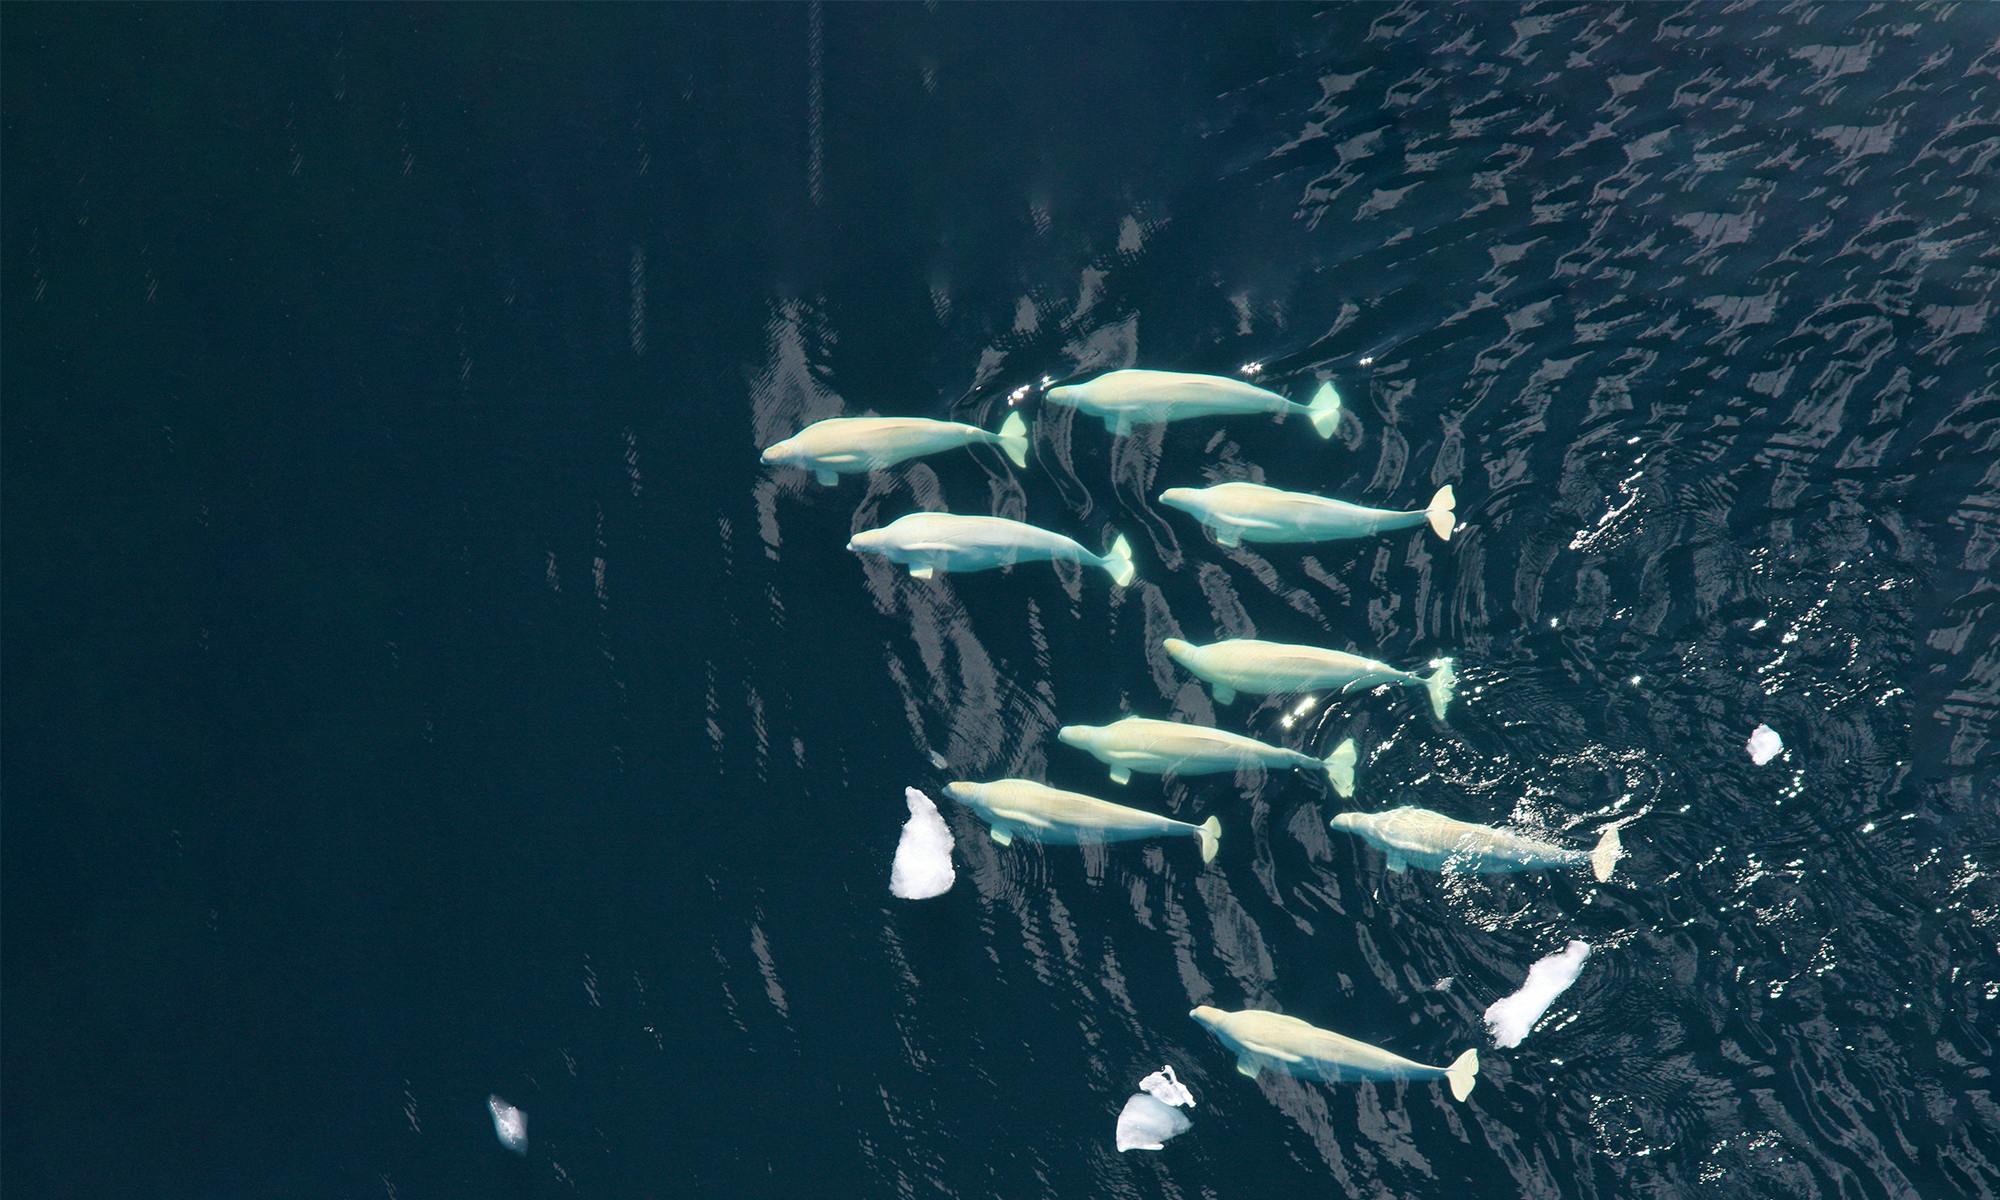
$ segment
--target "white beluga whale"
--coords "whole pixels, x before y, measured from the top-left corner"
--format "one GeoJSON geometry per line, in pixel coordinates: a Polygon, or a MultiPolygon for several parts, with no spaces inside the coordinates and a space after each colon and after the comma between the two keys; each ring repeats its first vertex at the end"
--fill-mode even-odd
{"type": "Polygon", "coordinates": [[[1208,1028],[1216,1038],[1238,1054],[1237,1071],[1253,1079],[1266,1068],[1300,1078],[1334,1083],[1370,1080],[1412,1080],[1445,1079],[1454,1098],[1463,1102],[1473,1088],[1479,1064],[1476,1050],[1467,1050],[1446,1067],[1422,1064],[1369,1044],[1310,1024],[1298,1018],[1255,1009],[1231,1012],[1201,1005],[1190,1012],[1190,1016],[1208,1028]]]}
{"type": "Polygon", "coordinates": [[[1086,751],[1107,765],[1112,782],[1127,784],[1133,773],[1197,775],[1234,771],[1244,767],[1297,768],[1326,772],[1341,796],[1352,795],[1356,746],[1350,737],[1323,759],[1212,727],[1129,715],[1106,726],[1064,725],[1056,734],[1061,743],[1086,751]]]}
{"type": "Polygon", "coordinates": [[[1427,809],[1405,806],[1378,813],[1345,812],[1330,820],[1331,827],[1354,834],[1387,852],[1387,870],[1400,873],[1412,865],[1435,871],[1450,869],[1479,873],[1505,873],[1588,865],[1598,882],[1609,880],[1623,851],[1617,822],[1604,828],[1596,845],[1589,851],[1562,846],[1510,830],[1461,821],[1427,809]]]}
{"type": "Polygon", "coordinates": [[[1238,694],[1286,694],[1333,688],[1344,693],[1388,683],[1426,689],[1435,715],[1442,720],[1455,693],[1456,679],[1452,658],[1439,659],[1427,677],[1354,654],[1315,647],[1246,639],[1231,639],[1200,646],[1174,637],[1161,643],[1172,658],[1191,673],[1210,684],[1216,703],[1230,704],[1238,694]]]}
{"type": "Polygon", "coordinates": [[[1219,847],[1220,823],[1214,816],[1198,825],[1022,779],[1004,779],[988,783],[957,781],[946,785],[944,794],[970,808],[989,825],[992,841],[1009,846],[1016,836],[1049,844],[1075,844],[1138,840],[1164,836],[1193,836],[1198,840],[1203,863],[1212,861],[1219,847]]]}
{"type": "Polygon", "coordinates": [[[1099,556],[1068,537],[1032,525],[1003,518],[922,512],[906,515],[883,527],[856,533],[846,545],[851,552],[875,554],[907,567],[914,578],[927,579],[939,573],[970,572],[1034,561],[1072,561],[1106,570],[1119,587],[1130,583],[1136,574],[1128,541],[1118,535],[1107,553],[1099,556]]]}
{"type": "Polygon", "coordinates": [[[962,423],[915,417],[849,417],[824,419],[761,451],[760,461],[766,464],[794,467],[811,472],[822,485],[835,485],[840,475],[867,474],[914,458],[971,445],[997,445],[1016,466],[1026,467],[1029,427],[1019,411],[1010,413],[997,433],[962,423]]]}
{"type": "Polygon", "coordinates": [[[1073,408],[1101,419],[1114,435],[1128,434],[1135,425],[1209,416],[1266,413],[1306,414],[1320,438],[1329,438],[1338,427],[1342,402],[1330,381],[1322,384],[1309,404],[1296,403],[1276,393],[1236,379],[1218,376],[1138,369],[1120,369],[1081,383],[1052,387],[1044,396],[1048,402],[1073,408]]]}
{"type": "Polygon", "coordinates": [[[1251,482],[1227,482],[1203,488],[1173,487],[1160,494],[1159,502],[1187,512],[1212,530],[1217,542],[1225,547],[1249,543],[1301,543],[1355,538],[1427,524],[1440,538],[1448,541],[1455,527],[1455,499],[1450,484],[1437,490],[1426,509],[1408,512],[1372,508],[1311,494],[1286,491],[1251,482]]]}

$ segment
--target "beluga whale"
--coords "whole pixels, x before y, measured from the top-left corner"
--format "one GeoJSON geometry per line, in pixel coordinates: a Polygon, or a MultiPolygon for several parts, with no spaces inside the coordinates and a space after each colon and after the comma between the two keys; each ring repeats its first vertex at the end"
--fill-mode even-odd
{"type": "Polygon", "coordinates": [[[1231,1012],[1205,1005],[1194,1008],[1189,1014],[1238,1055],[1237,1071],[1253,1079],[1266,1068],[1304,1079],[1335,1083],[1371,1080],[1445,1080],[1454,1099],[1464,1101],[1473,1088],[1479,1066],[1476,1050],[1466,1050],[1447,1066],[1432,1066],[1410,1060],[1385,1049],[1314,1026],[1298,1018],[1255,1009],[1231,1012]]]}
{"type": "Polygon", "coordinates": [[[1428,524],[1439,538],[1449,541],[1455,526],[1455,499],[1450,484],[1439,488],[1425,509],[1413,511],[1375,509],[1312,494],[1286,491],[1251,482],[1227,482],[1203,488],[1176,487],[1167,489],[1157,497],[1162,504],[1188,512],[1213,531],[1217,543],[1230,548],[1245,542],[1270,543],[1301,543],[1355,538],[1428,524]]]}
{"type": "Polygon", "coordinates": [[[922,512],[905,515],[886,526],[856,533],[846,545],[849,551],[878,555],[908,567],[910,576],[926,580],[940,573],[971,572],[1035,561],[1069,561],[1104,569],[1121,588],[1137,576],[1128,541],[1119,534],[1104,555],[1095,554],[1068,537],[1026,523],[998,517],[922,512]]]}
{"type": "Polygon", "coordinates": [[[1299,404],[1281,395],[1240,380],[1220,376],[1139,369],[1119,369],[1082,383],[1055,386],[1046,392],[1045,400],[1100,418],[1113,435],[1129,434],[1134,426],[1210,416],[1273,413],[1306,415],[1320,438],[1330,438],[1338,426],[1342,400],[1330,382],[1322,383],[1309,404],[1299,404]]]}
{"type": "Polygon", "coordinates": [[[884,469],[914,458],[971,445],[997,445],[1017,467],[1026,467],[1029,427],[1020,412],[1011,412],[996,433],[958,422],[912,417],[846,417],[825,419],[807,426],[796,434],[764,449],[759,457],[763,464],[794,467],[811,472],[821,485],[836,485],[840,475],[864,474],[884,469]]]}
{"type": "Polygon", "coordinates": [[[1134,773],[1196,775],[1232,772],[1245,767],[1294,768],[1326,772],[1339,795],[1348,796],[1353,792],[1356,748],[1352,738],[1345,740],[1324,758],[1264,743],[1253,738],[1202,725],[1129,716],[1105,726],[1064,725],[1056,733],[1061,743],[1086,751],[1107,765],[1112,782],[1126,784],[1134,773]]]}
{"type": "Polygon", "coordinates": [[[1413,865],[1435,871],[1450,869],[1479,873],[1510,873],[1588,864],[1596,881],[1608,881],[1623,851],[1617,822],[1605,828],[1591,851],[1556,845],[1518,832],[1457,820],[1427,809],[1405,806],[1378,813],[1345,812],[1330,820],[1331,827],[1356,835],[1387,852],[1386,869],[1398,873],[1413,865]]]}
{"type": "Polygon", "coordinates": [[[1191,673],[1209,683],[1216,703],[1230,704],[1238,694],[1284,694],[1335,688],[1343,693],[1388,684],[1425,688],[1436,716],[1442,720],[1455,693],[1456,679],[1452,658],[1438,659],[1429,675],[1419,675],[1379,661],[1335,650],[1249,639],[1231,639],[1200,646],[1174,637],[1161,643],[1172,658],[1191,673]]]}
{"type": "Polygon", "coordinates": [[[989,827],[991,839],[1002,846],[1010,845],[1016,837],[1049,844],[1077,844],[1137,840],[1166,836],[1193,836],[1198,840],[1202,862],[1212,862],[1219,846],[1220,824],[1216,817],[1194,824],[1023,779],[1004,779],[988,783],[958,781],[945,785],[945,795],[971,808],[989,827]]]}

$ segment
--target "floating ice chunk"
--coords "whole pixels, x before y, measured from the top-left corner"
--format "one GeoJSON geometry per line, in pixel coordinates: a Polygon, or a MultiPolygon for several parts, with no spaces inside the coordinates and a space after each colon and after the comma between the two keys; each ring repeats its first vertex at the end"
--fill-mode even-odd
{"type": "Polygon", "coordinates": [[[1753,732],[1748,740],[1747,748],[1754,764],[1762,767],[1783,750],[1783,743],[1779,734],[1768,726],[1760,724],[1753,732]]]}
{"type": "Polygon", "coordinates": [[[516,1154],[525,1155],[528,1149],[527,1116],[522,1110],[509,1104],[497,1095],[490,1095],[487,1103],[493,1122],[496,1135],[503,1146],[516,1154]]]}
{"type": "Polygon", "coordinates": [[[1533,964],[1522,987],[1511,995],[1496,1001],[1485,1011],[1484,1017],[1498,1046],[1504,1048],[1517,1046],[1559,996],[1574,983],[1591,948],[1581,940],[1571,940],[1563,951],[1547,956],[1533,964]]]}
{"type": "Polygon", "coordinates": [[[1191,1126],[1191,1120],[1179,1110],[1179,1106],[1193,1106],[1195,1102],[1190,1092],[1178,1079],[1171,1065],[1143,1078],[1139,1085],[1142,1090],[1129,1097],[1117,1120],[1116,1145],[1120,1152],[1136,1149],[1154,1151],[1162,1149],[1166,1141],[1187,1131],[1191,1126]]]}
{"type": "Polygon", "coordinates": [[[904,899],[920,899],[938,896],[949,890],[955,882],[955,871],[950,857],[955,840],[934,804],[924,793],[912,787],[904,791],[911,816],[903,827],[893,862],[890,886],[891,894],[904,899]]]}
{"type": "Polygon", "coordinates": [[[1188,1089],[1178,1079],[1171,1065],[1166,1065],[1158,1072],[1152,1073],[1141,1080],[1139,1086],[1142,1091],[1169,1105],[1192,1107],[1196,1103],[1188,1089]]]}
{"type": "Polygon", "coordinates": [[[1116,1131],[1116,1147],[1121,1152],[1135,1149],[1153,1151],[1162,1150],[1165,1142],[1191,1128],[1191,1121],[1182,1111],[1144,1093],[1135,1093],[1127,1101],[1119,1116],[1116,1131]]]}

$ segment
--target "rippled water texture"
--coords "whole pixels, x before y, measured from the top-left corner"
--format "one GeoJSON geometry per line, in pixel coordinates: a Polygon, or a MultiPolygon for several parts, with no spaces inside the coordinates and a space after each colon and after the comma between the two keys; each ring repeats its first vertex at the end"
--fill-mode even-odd
{"type": "Polygon", "coordinates": [[[2000,313],[2000,17],[1977,5],[1344,6],[1340,8],[10,9],[6,58],[6,1178],[21,1195],[453,1195],[1936,1197],[1993,1194],[2000,1174],[1995,713],[2000,711],[2000,313]],[[1205,721],[1319,754],[1356,737],[1362,807],[1410,803],[1583,844],[1625,820],[1619,877],[1404,875],[1326,821],[1345,806],[1309,775],[1137,779],[1122,790],[1053,731],[1130,712],[1205,721]],[[1165,636],[1316,642],[1411,666],[1455,656],[1462,700],[1441,724],[1414,691],[1216,704],[1159,646],[1165,636]],[[1331,378],[1349,410],[1331,443],[1297,419],[1208,419],[1111,438],[1097,421],[1037,401],[1038,383],[1120,366],[1237,372],[1300,400],[1331,378]],[[1159,490],[1242,478],[1406,509],[1452,483],[1464,528],[1447,546],[1419,528],[1360,542],[1220,549],[1159,490]],[[923,581],[842,548],[852,533],[922,508],[1023,517],[1098,548],[1129,536],[1140,581],[1042,565],[923,581]],[[1479,1089],[1245,1079],[1187,1010],[1270,1006],[1432,1063],[1481,1046],[1479,1089]],[[959,450],[827,489],[756,454],[814,419],[876,410],[999,424],[1013,395],[1036,422],[1030,468],[959,450]],[[1224,826],[1213,868],[1187,842],[998,848],[944,782],[1021,775],[1224,826]],[[956,838],[957,887],[914,904],[887,892],[908,785],[936,796],[956,838]],[[1518,1049],[1491,1049],[1481,1013],[1573,937],[1593,947],[1580,978],[1518,1049]],[[1197,1095],[1192,1129],[1155,1154],[1114,1151],[1119,1106],[1165,1062],[1197,1095]],[[484,1104],[496,1092],[529,1115],[527,1155],[497,1145],[484,1104]],[[1787,749],[1760,769],[1744,742],[1764,722],[1787,749]]]}

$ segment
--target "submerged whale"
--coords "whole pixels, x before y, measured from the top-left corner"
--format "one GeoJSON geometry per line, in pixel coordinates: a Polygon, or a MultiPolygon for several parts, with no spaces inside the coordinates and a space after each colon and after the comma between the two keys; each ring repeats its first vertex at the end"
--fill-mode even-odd
{"type": "Polygon", "coordinates": [[[1356,746],[1350,737],[1323,759],[1208,726],[1129,716],[1105,726],[1065,725],[1056,734],[1061,743],[1087,751],[1110,768],[1110,778],[1118,784],[1128,783],[1133,773],[1196,775],[1233,771],[1246,766],[1299,768],[1326,772],[1340,796],[1352,795],[1356,746]]]}
{"type": "Polygon", "coordinates": [[[1445,1079],[1454,1098],[1463,1102],[1473,1088],[1479,1066],[1476,1049],[1463,1052],[1448,1067],[1431,1066],[1406,1059],[1389,1051],[1310,1024],[1297,1018],[1255,1009],[1232,1012],[1199,1005],[1189,1015],[1208,1028],[1215,1037],[1238,1054],[1237,1071],[1253,1079],[1266,1067],[1301,1078],[1329,1082],[1350,1082],[1366,1080],[1445,1079]]]}
{"type": "Polygon", "coordinates": [[[1617,823],[1604,829],[1595,847],[1588,851],[1556,845],[1512,831],[1457,820],[1427,809],[1405,806],[1379,813],[1343,813],[1331,819],[1331,827],[1355,834],[1387,852],[1387,870],[1400,873],[1410,865],[1442,871],[1446,866],[1479,873],[1505,873],[1588,864],[1598,882],[1609,880],[1623,851],[1617,823]]]}
{"type": "Polygon", "coordinates": [[[1307,415],[1320,438],[1329,438],[1338,427],[1341,399],[1331,383],[1322,383],[1310,404],[1298,404],[1276,393],[1236,379],[1221,376],[1123,368],[1082,383],[1052,387],[1044,396],[1048,402],[1073,408],[1099,418],[1114,435],[1128,434],[1136,424],[1159,423],[1206,416],[1264,413],[1299,413],[1307,415]]]}
{"type": "Polygon", "coordinates": [[[1020,413],[1012,412],[995,433],[968,424],[916,417],[868,417],[830,418],[811,424],[796,434],[762,450],[759,460],[765,464],[788,466],[810,471],[821,485],[836,485],[839,475],[863,474],[893,466],[909,459],[970,445],[997,445],[1016,466],[1026,467],[1029,427],[1020,413]]]}
{"type": "Polygon", "coordinates": [[[1428,523],[1440,539],[1449,540],[1455,526],[1455,499],[1450,484],[1438,489],[1425,509],[1407,512],[1372,508],[1306,493],[1292,492],[1248,482],[1229,482],[1202,488],[1175,487],[1165,490],[1158,498],[1161,503],[1187,512],[1212,530],[1219,545],[1236,546],[1243,542],[1294,543],[1356,538],[1428,523]]]}
{"type": "Polygon", "coordinates": [[[925,580],[937,573],[970,572],[1034,561],[1072,561],[1104,569],[1119,587],[1131,583],[1136,573],[1127,539],[1118,535],[1106,555],[1095,554],[1070,538],[1038,527],[1004,518],[923,512],[906,515],[886,526],[856,533],[846,545],[850,551],[880,555],[892,562],[907,565],[912,576],[925,580]]]}
{"type": "Polygon", "coordinates": [[[1456,677],[1450,657],[1438,661],[1430,675],[1422,676],[1368,658],[1329,649],[1248,639],[1232,639],[1199,646],[1179,638],[1166,638],[1162,644],[1171,657],[1191,673],[1210,684],[1216,703],[1230,703],[1240,694],[1296,693],[1331,687],[1344,692],[1389,683],[1426,689],[1436,717],[1442,720],[1455,693],[1456,677]]]}
{"type": "Polygon", "coordinates": [[[944,789],[946,795],[974,810],[989,826],[992,840],[1004,846],[1018,836],[1045,843],[1074,844],[1136,840],[1162,836],[1194,836],[1199,842],[1202,862],[1212,862],[1219,846],[1220,822],[1213,817],[1198,825],[1022,779],[1004,779],[989,783],[951,782],[944,789]]]}

